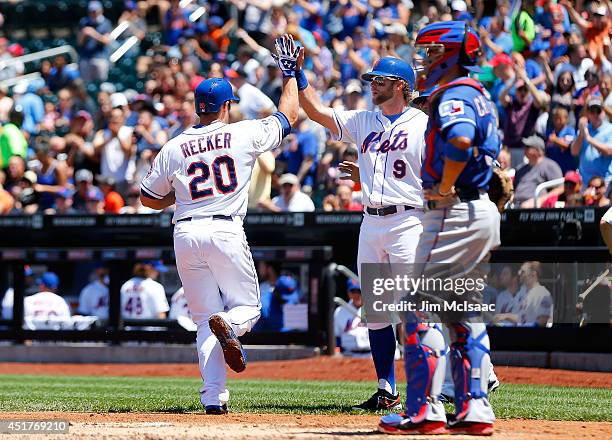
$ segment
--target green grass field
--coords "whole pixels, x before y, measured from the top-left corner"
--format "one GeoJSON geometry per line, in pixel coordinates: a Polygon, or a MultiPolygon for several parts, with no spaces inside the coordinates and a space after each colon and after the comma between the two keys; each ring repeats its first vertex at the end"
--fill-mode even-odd
{"type": "MultiPolygon", "coordinates": [[[[198,400],[199,378],[146,378],[120,377],[0,375],[0,411],[138,412],[198,412],[202,410],[198,400]]],[[[250,380],[231,380],[229,386],[231,397],[231,408],[233,412],[320,414],[349,413],[351,404],[361,401],[372,392],[372,383],[250,380]]],[[[587,421],[612,421],[612,389],[570,388],[543,386],[505,384],[490,398],[498,418],[514,418],[587,421]]]]}

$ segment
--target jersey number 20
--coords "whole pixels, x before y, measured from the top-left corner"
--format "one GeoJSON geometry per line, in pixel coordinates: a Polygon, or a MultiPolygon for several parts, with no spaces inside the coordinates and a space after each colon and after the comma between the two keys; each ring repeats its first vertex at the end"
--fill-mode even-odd
{"type": "MultiPolygon", "coordinates": [[[[212,164],[213,174],[213,178],[216,187],[220,193],[225,194],[233,192],[236,188],[238,184],[234,162],[232,158],[228,156],[220,156],[214,160],[212,164]],[[225,183],[222,173],[222,166],[224,166],[229,176],[229,183],[225,183]]],[[[199,185],[205,184],[210,177],[210,167],[206,162],[192,162],[187,170],[188,176],[196,175],[189,183],[190,192],[193,200],[212,196],[213,192],[212,188],[199,189],[199,185]]]]}

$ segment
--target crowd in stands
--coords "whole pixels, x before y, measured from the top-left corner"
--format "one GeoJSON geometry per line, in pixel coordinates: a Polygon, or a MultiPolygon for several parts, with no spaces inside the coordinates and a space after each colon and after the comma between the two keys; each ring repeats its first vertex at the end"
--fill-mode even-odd
{"type": "MultiPolygon", "coordinates": [[[[71,64],[65,55],[43,60],[37,68],[41,78],[7,87],[2,81],[31,70],[19,62],[0,70],[0,214],[61,213],[151,213],[139,201],[139,183],[164,143],[195,123],[193,90],[205,77],[225,77],[231,82],[242,102],[232,107],[232,120],[263,117],[276,111],[283,78],[270,55],[275,37],[288,32],[306,48],[305,66],[310,85],[318,89],[325,103],[332,107],[355,110],[372,108],[369,86],[359,78],[379,57],[393,55],[414,62],[414,36],[426,24],[442,20],[464,20],[478,30],[484,47],[479,78],[488,89],[498,111],[504,147],[498,162],[514,177],[516,192],[514,207],[608,206],[612,176],[612,96],[611,31],[612,2],[580,0],[466,1],[361,0],[245,0],[180,2],[176,0],[126,1],[119,21],[129,25],[116,41],[110,32],[117,24],[106,18],[102,2],[89,1],[85,15],[75,28],[79,62],[71,64]],[[111,52],[131,36],[139,41],[123,58],[131,59],[135,86],[122,84],[109,78],[111,52]],[[540,183],[556,179],[565,183],[550,188],[534,200],[534,191],[540,183]],[[146,45],[148,33],[161,31],[161,41],[146,45]],[[205,7],[205,14],[195,19],[199,7],[205,7]]],[[[337,142],[325,130],[302,115],[293,131],[276,151],[258,157],[250,192],[249,209],[264,211],[362,210],[359,185],[339,178],[338,164],[344,160],[356,161],[358,146],[337,142]]],[[[23,48],[6,35],[0,39],[0,62],[23,54],[23,48]]]]}

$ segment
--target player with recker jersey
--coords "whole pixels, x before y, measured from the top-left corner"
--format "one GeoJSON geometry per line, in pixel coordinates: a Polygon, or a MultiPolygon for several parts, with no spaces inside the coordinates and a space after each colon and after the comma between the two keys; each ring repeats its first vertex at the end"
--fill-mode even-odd
{"type": "Polygon", "coordinates": [[[202,81],[195,90],[195,109],[200,122],[166,143],[156,157],[148,174],[141,183],[141,202],[148,207],[159,210],[177,203],[174,215],[174,245],[177,267],[192,318],[197,326],[196,342],[203,385],[200,392],[200,400],[208,414],[226,414],[229,395],[226,385],[227,375],[225,363],[234,371],[241,372],[246,368],[246,358],[238,337],[251,330],[259,318],[261,309],[260,294],[256,272],[241,221],[246,215],[249,184],[254,164],[260,154],[278,147],[298,118],[298,99],[295,72],[303,62],[303,50],[296,47],[292,37],[285,35],[276,40],[277,62],[283,74],[283,89],[277,112],[263,119],[228,123],[231,105],[239,100],[234,94],[228,80],[213,78],[202,81]]]}
{"type": "MultiPolygon", "coordinates": [[[[426,202],[422,233],[417,249],[416,263],[421,265],[424,276],[439,269],[438,263],[446,263],[456,271],[449,274],[454,277],[468,276],[491,249],[499,245],[500,216],[495,204],[489,200],[487,193],[493,162],[499,153],[500,143],[497,132],[497,119],[492,105],[480,83],[468,77],[468,72],[478,70],[477,62],[480,51],[480,41],[475,31],[462,22],[438,22],[427,26],[418,33],[415,45],[423,63],[417,83],[418,90],[426,90],[437,85],[428,100],[430,118],[426,135],[426,152],[421,174],[426,202]]],[[[449,326],[451,343],[449,355],[455,384],[455,414],[447,418],[439,397],[443,380],[447,348],[439,326],[425,325],[415,319],[406,324],[405,361],[407,379],[406,414],[391,414],[382,418],[378,430],[391,434],[445,434],[491,435],[493,431],[494,413],[488,401],[487,385],[490,366],[490,346],[485,323],[465,314],[441,314],[440,318],[449,326]]]]}

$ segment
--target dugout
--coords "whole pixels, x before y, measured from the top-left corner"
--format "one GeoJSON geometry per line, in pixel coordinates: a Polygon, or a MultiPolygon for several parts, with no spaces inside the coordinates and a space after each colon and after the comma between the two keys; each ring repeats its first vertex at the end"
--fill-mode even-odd
{"type": "MultiPolygon", "coordinates": [[[[171,215],[166,213],[155,215],[94,216],[90,215],[56,216],[0,217],[0,293],[10,284],[18,291],[23,289],[23,264],[36,264],[53,269],[62,276],[97,260],[107,262],[111,268],[111,291],[118,292],[122,282],[128,279],[132,264],[137,260],[160,258],[170,264],[173,260],[171,215]]],[[[252,213],[245,218],[245,228],[255,260],[280,263],[286,270],[298,277],[303,301],[302,310],[306,310],[308,329],[303,326],[297,330],[288,328],[273,332],[254,332],[243,339],[246,344],[297,344],[328,348],[331,342],[328,330],[334,294],[342,295],[341,285],[344,281],[330,274],[330,264],[341,264],[355,271],[358,235],[362,214],[353,212],[272,214],[252,213]]],[[[492,264],[535,260],[557,264],[565,263],[580,266],[584,272],[609,260],[609,255],[599,235],[599,221],[606,208],[510,210],[502,215],[502,247],[492,255],[492,264]]],[[[27,340],[80,341],[104,341],[114,343],[130,340],[155,342],[192,343],[196,337],[172,322],[121,322],[118,311],[120,297],[115,293],[111,298],[111,318],[107,324],[88,330],[34,331],[22,329],[18,316],[22,312],[17,304],[14,319],[1,321],[0,340],[19,342],[27,340]],[[124,329],[134,324],[162,326],[163,330],[124,329]]],[[[609,325],[579,327],[569,324],[554,324],[552,328],[490,328],[493,350],[592,352],[611,353],[609,341],[612,335],[609,325]]],[[[569,301],[558,305],[569,318],[573,312],[574,304],[569,301]]],[[[174,280],[173,288],[178,286],[178,280],[174,280]]]]}

